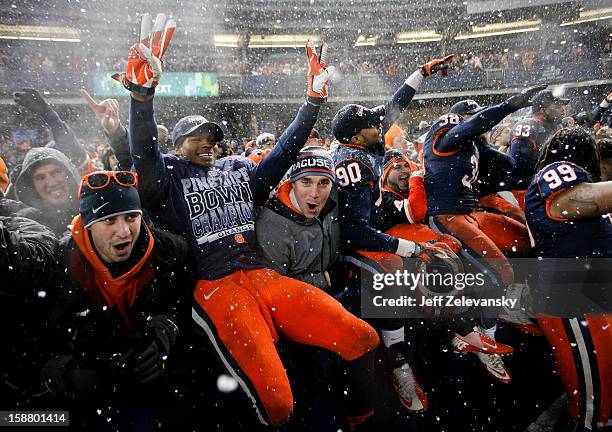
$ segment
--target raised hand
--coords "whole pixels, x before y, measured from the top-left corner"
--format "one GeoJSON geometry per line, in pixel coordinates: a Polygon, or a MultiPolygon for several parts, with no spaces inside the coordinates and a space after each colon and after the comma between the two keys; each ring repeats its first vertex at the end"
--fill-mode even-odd
{"type": "Polygon", "coordinates": [[[117,99],[106,99],[100,102],[95,99],[85,90],[81,88],[80,93],[81,97],[85,100],[92,111],[93,111],[105,132],[112,135],[120,126],[119,113],[119,105],[117,99]]]}
{"type": "Polygon", "coordinates": [[[112,77],[121,82],[127,89],[137,93],[150,95],[154,93],[154,89],[157,85],[162,73],[162,59],[168,47],[176,27],[176,22],[172,19],[167,19],[166,15],[162,13],[158,14],[153,25],[149,12],[142,15],[139,43],[132,45],[128,59],[126,70],[125,74],[116,74],[112,77]]]}
{"type": "Polygon", "coordinates": [[[30,88],[25,88],[20,92],[14,92],[14,100],[17,104],[22,106],[32,112],[44,117],[44,115],[49,109],[48,105],[37,90],[30,88]]]}
{"type": "Polygon", "coordinates": [[[511,97],[507,100],[508,104],[516,110],[526,107],[531,106],[531,100],[535,94],[545,89],[548,85],[537,85],[523,90],[518,94],[511,97]]]}
{"type": "Polygon", "coordinates": [[[328,85],[329,81],[333,76],[335,70],[333,66],[326,66],[328,44],[325,43],[321,46],[320,55],[316,52],[314,44],[310,41],[306,46],[306,51],[308,62],[308,96],[312,97],[325,99],[328,95],[328,85]]]}
{"type": "Polygon", "coordinates": [[[439,72],[443,76],[447,75],[448,64],[455,54],[451,54],[439,59],[434,59],[427,63],[419,67],[419,69],[424,77],[427,77],[435,73],[439,72]]]}

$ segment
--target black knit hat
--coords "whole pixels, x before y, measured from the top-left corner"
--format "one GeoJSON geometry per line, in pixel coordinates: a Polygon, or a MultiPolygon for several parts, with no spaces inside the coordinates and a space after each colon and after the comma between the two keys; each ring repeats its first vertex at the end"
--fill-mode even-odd
{"type": "MultiPolygon", "coordinates": [[[[142,214],[142,208],[137,188],[133,186],[122,186],[111,178],[108,184],[102,188],[92,189],[88,186],[86,182],[82,182],[80,197],[79,210],[82,219],[83,225],[86,228],[97,222],[113,216],[129,213],[138,213],[142,214]]],[[[101,174],[105,172],[98,172],[101,174]]]]}
{"type": "Polygon", "coordinates": [[[380,125],[384,119],[386,112],[385,107],[381,105],[371,109],[355,104],[351,104],[345,106],[338,111],[332,121],[332,131],[336,139],[342,143],[349,143],[352,137],[364,129],[380,125]]]}
{"type": "Polygon", "coordinates": [[[294,182],[303,177],[312,175],[313,176],[323,176],[327,177],[334,183],[336,179],[335,176],[333,159],[330,154],[325,148],[318,146],[308,146],[301,150],[296,160],[289,171],[289,176],[291,181],[294,182]]]}

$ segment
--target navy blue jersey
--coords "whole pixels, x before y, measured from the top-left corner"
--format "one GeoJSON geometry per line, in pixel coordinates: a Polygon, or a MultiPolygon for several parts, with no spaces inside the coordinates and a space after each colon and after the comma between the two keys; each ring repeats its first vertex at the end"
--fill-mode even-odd
{"type": "Polygon", "coordinates": [[[395,252],[399,243],[395,238],[385,234],[370,225],[376,206],[380,206],[382,202],[380,179],[382,174],[382,157],[374,154],[365,148],[344,144],[340,144],[333,156],[339,194],[339,213],[343,243],[351,248],[378,251],[395,252]]]}
{"type": "Polygon", "coordinates": [[[527,117],[518,121],[510,127],[510,147],[508,153],[516,162],[516,168],[513,177],[512,188],[518,190],[525,190],[529,185],[535,173],[535,167],[543,144],[551,137],[554,132],[553,128],[544,124],[536,118],[531,117],[527,117]]]}
{"type": "Polygon", "coordinates": [[[601,257],[609,255],[608,249],[612,243],[612,227],[604,217],[600,217],[589,219],[566,219],[553,217],[549,211],[549,207],[555,196],[571,187],[584,182],[592,182],[588,173],[582,168],[572,162],[555,162],[545,167],[537,174],[527,190],[525,208],[528,227],[538,255],[542,257],[578,257],[582,258],[591,257],[601,257]]]}
{"type": "Polygon", "coordinates": [[[487,158],[494,162],[498,156],[504,158],[504,167],[512,165],[511,158],[503,156],[489,146],[481,142],[480,137],[514,110],[506,101],[498,105],[487,108],[465,121],[458,115],[451,113],[441,116],[432,126],[424,139],[423,154],[425,173],[424,181],[428,204],[428,215],[455,214],[468,214],[476,207],[476,198],[474,188],[474,184],[478,177],[481,153],[496,152],[496,157],[487,158]]]}
{"type": "Polygon", "coordinates": [[[391,190],[383,189],[382,194],[382,201],[381,205],[375,208],[371,223],[374,227],[382,231],[386,231],[398,224],[414,223],[411,217],[408,205],[408,194],[403,195],[391,190]]]}
{"type": "Polygon", "coordinates": [[[257,251],[256,243],[254,207],[264,205],[270,192],[278,183],[294,161],[316,121],[319,107],[306,103],[301,107],[295,120],[282,135],[273,150],[257,166],[250,160],[241,156],[221,158],[211,167],[204,167],[171,155],[161,155],[156,144],[157,130],[154,118],[153,101],[139,102],[132,99],[130,109],[130,151],[140,181],[139,190],[143,206],[162,226],[182,235],[189,241],[196,258],[196,274],[199,279],[212,280],[224,277],[240,269],[259,268],[267,266],[257,251]]]}
{"type": "MultiPolygon", "coordinates": [[[[397,252],[398,239],[383,233],[370,225],[375,206],[380,205],[382,201],[380,180],[382,173],[382,155],[374,154],[375,149],[368,149],[350,144],[340,144],[333,153],[339,194],[339,216],[343,246],[375,252],[397,252]]],[[[381,125],[381,135],[380,139],[382,144],[384,134],[405,109],[415,94],[417,85],[413,88],[408,79],[385,104],[385,115],[381,125]]]]}
{"type": "Polygon", "coordinates": [[[499,151],[488,144],[482,135],[475,142],[480,153],[479,164],[478,177],[473,186],[474,193],[477,199],[502,191],[511,190],[511,181],[515,168],[515,163],[513,158],[506,154],[499,151]]]}
{"type": "Polygon", "coordinates": [[[447,114],[442,116],[433,124],[424,141],[423,153],[425,173],[424,179],[428,201],[428,211],[429,215],[450,214],[468,214],[475,208],[476,201],[473,190],[473,184],[478,177],[479,161],[480,155],[475,141],[479,137],[468,138],[449,149],[441,149],[439,144],[455,126],[464,120],[457,114],[447,114]]]}

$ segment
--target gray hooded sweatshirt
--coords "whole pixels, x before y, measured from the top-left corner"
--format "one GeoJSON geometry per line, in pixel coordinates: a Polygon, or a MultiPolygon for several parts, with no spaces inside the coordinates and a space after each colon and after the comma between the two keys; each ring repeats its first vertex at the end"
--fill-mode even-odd
{"type": "Polygon", "coordinates": [[[256,232],[259,246],[263,255],[273,268],[283,275],[303,281],[324,290],[329,291],[329,285],[324,274],[335,262],[339,256],[340,232],[336,200],[337,193],[334,187],[319,218],[305,218],[302,214],[295,211],[296,205],[291,203],[289,195],[292,185],[288,179],[280,187],[276,196],[270,199],[260,213],[256,222],[256,232]]]}
{"type": "Polygon", "coordinates": [[[41,147],[32,149],[27,153],[23,162],[21,171],[15,182],[15,192],[18,199],[24,203],[41,211],[44,216],[44,221],[40,221],[53,231],[58,237],[66,232],[73,218],[78,212],[78,189],[80,182],[80,177],[78,171],[66,156],[58,150],[46,147],[41,147]],[[34,169],[46,162],[52,162],[62,167],[66,172],[68,176],[69,186],[71,193],[71,199],[65,206],[60,208],[52,206],[43,201],[33,185],[32,176],[34,169]]]}

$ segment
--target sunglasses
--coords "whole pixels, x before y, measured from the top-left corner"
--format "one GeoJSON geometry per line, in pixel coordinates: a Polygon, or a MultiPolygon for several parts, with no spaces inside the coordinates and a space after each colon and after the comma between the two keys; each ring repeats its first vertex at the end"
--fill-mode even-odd
{"type": "Polygon", "coordinates": [[[138,176],[136,173],[128,171],[98,171],[85,175],[82,179],[79,191],[79,197],[85,185],[90,189],[94,190],[107,187],[112,179],[119,185],[127,187],[138,187],[138,176]]]}

